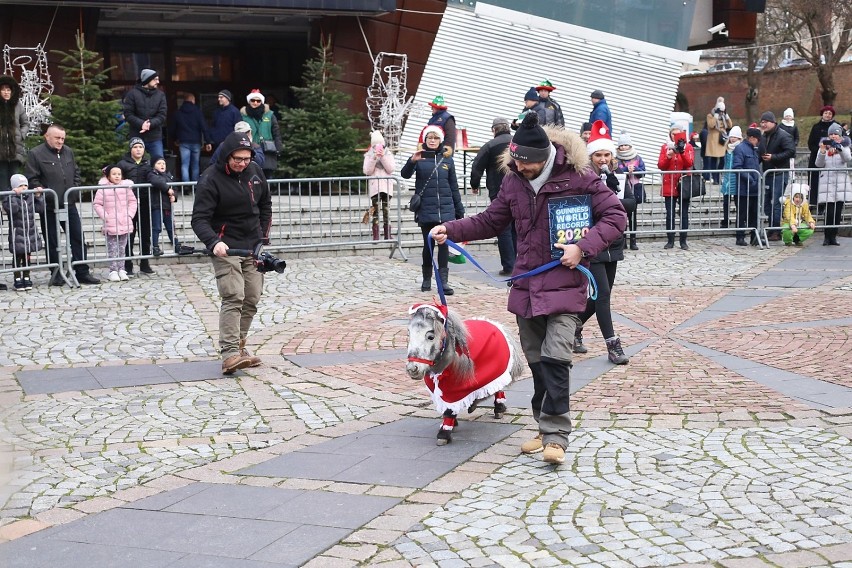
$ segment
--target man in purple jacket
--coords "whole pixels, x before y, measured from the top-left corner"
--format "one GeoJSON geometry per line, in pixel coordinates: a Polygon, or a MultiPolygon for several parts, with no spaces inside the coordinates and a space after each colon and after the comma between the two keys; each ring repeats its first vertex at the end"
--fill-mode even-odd
{"type": "Polygon", "coordinates": [[[508,310],[516,315],[521,343],[533,376],[534,388],[532,410],[539,427],[539,436],[521,445],[522,452],[530,454],[543,451],[543,461],[556,464],[563,463],[571,426],[569,411],[569,380],[574,332],[586,304],[588,279],[575,267],[588,262],[622,234],[626,227],[627,215],[617,196],[588,167],[588,155],[585,144],[577,134],[564,129],[542,129],[535,113],[528,113],[502,158],[506,173],[496,198],[485,211],[477,215],[436,226],[431,233],[436,242],[442,243],[448,238],[457,242],[479,240],[497,236],[514,220],[518,236],[518,252],[513,274],[521,274],[545,264],[561,249],[561,266],[534,276],[514,281],[509,295],[508,310]],[[564,244],[552,239],[551,212],[568,203],[576,219],[582,218],[584,206],[589,219],[585,227],[577,227],[580,238],[569,239],[564,244]]]}

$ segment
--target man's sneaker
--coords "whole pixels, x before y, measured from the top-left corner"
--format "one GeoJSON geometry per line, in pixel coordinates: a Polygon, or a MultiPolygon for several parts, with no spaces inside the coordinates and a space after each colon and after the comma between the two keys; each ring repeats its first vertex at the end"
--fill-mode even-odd
{"type": "Polygon", "coordinates": [[[23,279],[15,279],[13,287],[14,286],[14,291],[25,291],[26,287],[23,279]]]}
{"type": "Polygon", "coordinates": [[[250,357],[246,357],[238,353],[223,360],[222,365],[222,373],[226,375],[230,375],[240,369],[244,369],[252,365],[252,361],[250,357]]]}
{"type": "Polygon", "coordinates": [[[33,285],[32,280],[28,278],[23,278],[25,288],[24,289],[28,291],[33,289],[33,285]]]}
{"type": "Polygon", "coordinates": [[[548,443],[544,450],[542,460],[548,463],[559,464],[564,463],[565,455],[565,451],[561,446],[555,443],[548,443]]]}
{"type": "Polygon", "coordinates": [[[542,439],[543,441],[543,436],[540,432],[536,437],[523,443],[521,446],[522,453],[527,454],[534,454],[540,452],[544,449],[542,439]]]}
{"type": "Polygon", "coordinates": [[[121,280],[120,276],[118,271],[110,271],[108,276],[108,280],[111,282],[120,282],[121,280]]]}
{"type": "Polygon", "coordinates": [[[119,279],[122,281],[127,281],[130,279],[128,273],[124,270],[119,270],[118,273],[119,279]]]}

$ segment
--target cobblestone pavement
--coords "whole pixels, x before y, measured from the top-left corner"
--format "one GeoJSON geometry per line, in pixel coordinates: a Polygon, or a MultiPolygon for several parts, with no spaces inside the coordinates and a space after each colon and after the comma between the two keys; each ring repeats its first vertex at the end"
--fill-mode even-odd
{"type": "MultiPolygon", "coordinates": [[[[407,345],[407,306],[430,296],[420,293],[418,265],[376,257],[290,259],[285,274],[268,276],[249,345],[265,363],[234,378],[25,396],[15,378],[17,371],[69,367],[112,367],[215,359],[218,318],[214,280],[208,264],[159,264],[156,276],[72,290],[46,287],[42,277],[32,292],[0,295],[0,409],[0,542],[103,511],[195,481],[303,488],[404,497],[404,503],[380,516],[310,563],[316,566],[713,566],[852,566],[852,410],[842,406],[820,409],[744,377],[734,369],[689,347],[695,345],[812,379],[852,388],[852,275],[828,267],[826,282],[810,288],[792,287],[784,263],[812,255],[841,254],[809,243],[804,249],[734,247],[732,238],[696,240],[690,251],[662,251],[662,243],[642,242],[619,266],[613,303],[617,331],[626,345],[644,344],[628,365],[610,368],[571,398],[576,428],[563,466],[556,469],[516,450],[534,431],[529,409],[513,409],[503,418],[527,427],[422,489],[239,476],[232,472],[278,455],[405,416],[434,417],[421,385],[406,378],[401,352],[407,345]],[[286,357],[317,356],[316,364],[298,366],[286,357]],[[778,273],[768,284],[755,284],[762,275],[778,273]],[[722,309],[733,298],[752,298],[722,309]]],[[[505,288],[454,275],[451,306],[464,314],[488,317],[515,328],[514,317],[505,311],[505,288]]],[[[607,354],[597,326],[587,326],[588,359],[607,354]]],[[[468,418],[491,420],[483,410],[468,418]]],[[[834,258],[840,267],[852,254],[834,258]]]]}

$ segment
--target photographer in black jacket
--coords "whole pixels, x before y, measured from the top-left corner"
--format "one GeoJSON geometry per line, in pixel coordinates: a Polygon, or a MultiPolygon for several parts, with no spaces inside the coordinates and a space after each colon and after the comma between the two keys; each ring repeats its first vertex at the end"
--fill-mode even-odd
{"type": "Polygon", "coordinates": [[[254,258],[227,256],[229,248],[255,250],[258,244],[267,242],[271,226],[272,206],[268,184],[260,166],[252,162],[253,151],[250,139],[245,133],[233,132],[220,144],[222,161],[206,169],[197,184],[191,224],[194,232],[213,254],[212,260],[221,301],[219,328],[219,346],[222,358],[222,373],[228,375],[239,369],[261,365],[260,359],[251,355],[244,345],[262,292],[263,276],[257,269],[254,258]]]}

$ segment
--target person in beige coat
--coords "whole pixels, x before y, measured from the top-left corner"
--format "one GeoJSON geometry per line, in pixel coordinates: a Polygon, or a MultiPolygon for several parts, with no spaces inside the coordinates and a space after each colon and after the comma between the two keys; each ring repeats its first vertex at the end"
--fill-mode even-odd
{"type": "Polygon", "coordinates": [[[389,214],[389,200],[393,195],[394,181],[386,178],[393,175],[395,168],[395,162],[393,154],[386,148],[384,139],[380,131],[373,131],[371,135],[371,144],[365,155],[363,167],[364,175],[374,178],[369,180],[369,195],[371,200],[372,232],[373,240],[379,240],[379,203],[381,203],[381,208],[383,224],[383,238],[389,241],[391,229],[389,214]]]}
{"type": "MultiPolygon", "coordinates": [[[[723,97],[718,97],[714,108],[706,117],[708,131],[703,168],[709,170],[717,170],[722,169],[727,148],[728,131],[734,126],[732,120],[727,113],[723,97]]],[[[720,172],[715,172],[711,175],[713,183],[720,184],[720,172]]]]}

